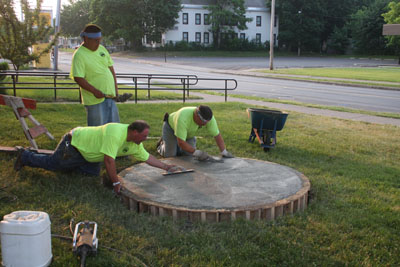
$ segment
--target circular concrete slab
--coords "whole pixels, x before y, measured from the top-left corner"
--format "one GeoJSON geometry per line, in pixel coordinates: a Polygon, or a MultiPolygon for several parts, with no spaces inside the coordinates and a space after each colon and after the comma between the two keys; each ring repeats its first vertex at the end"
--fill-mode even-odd
{"type": "Polygon", "coordinates": [[[239,158],[225,159],[223,163],[215,162],[200,162],[191,157],[177,157],[162,160],[166,163],[178,165],[190,169],[194,169],[194,172],[163,176],[162,170],[150,166],[145,163],[138,164],[124,170],[119,174],[123,179],[123,189],[122,193],[124,201],[130,209],[140,212],[149,212],[155,215],[171,215],[174,219],[181,218],[192,220],[213,221],[224,221],[243,217],[249,219],[264,219],[271,220],[277,217],[304,209],[307,204],[307,194],[310,188],[310,183],[304,175],[288,167],[269,162],[250,159],[239,158]]]}

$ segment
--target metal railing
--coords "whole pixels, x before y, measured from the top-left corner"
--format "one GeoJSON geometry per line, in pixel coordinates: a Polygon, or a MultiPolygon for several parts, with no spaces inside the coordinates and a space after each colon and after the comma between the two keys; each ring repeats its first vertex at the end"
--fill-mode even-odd
{"type": "MultiPolygon", "coordinates": [[[[236,89],[238,85],[236,79],[210,78],[199,78],[195,75],[182,75],[160,74],[141,74],[117,73],[118,90],[134,90],[135,100],[136,104],[138,99],[137,94],[139,90],[147,90],[147,95],[150,100],[152,90],[181,90],[184,103],[189,96],[189,92],[202,90],[213,91],[224,91],[225,99],[225,103],[227,100],[228,92],[236,89]],[[212,83],[212,86],[206,86],[203,84],[209,84],[212,83]]],[[[69,79],[69,72],[47,71],[0,71],[0,76],[5,75],[10,77],[12,81],[0,81],[0,89],[12,89],[14,97],[19,89],[37,90],[54,90],[54,100],[57,101],[57,90],[79,90],[78,86],[73,80],[69,79]],[[52,82],[20,82],[18,77],[52,77],[52,82]]],[[[81,101],[81,93],[79,92],[79,101],[81,101]]]]}

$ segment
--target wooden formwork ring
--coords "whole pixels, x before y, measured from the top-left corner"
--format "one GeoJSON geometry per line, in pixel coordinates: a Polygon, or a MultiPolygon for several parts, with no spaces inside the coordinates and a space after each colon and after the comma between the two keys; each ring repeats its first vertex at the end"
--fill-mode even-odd
{"type": "Polygon", "coordinates": [[[122,200],[129,210],[139,213],[147,213],[156,216],[167,216],[172,217],[173,221],[182,219],[194,222],[198,221],[205,222],[218,222],[233,221],[239,218],[242,218],[248,220],[262,220],[271,221],[279,217],[287,215],[291,215],[298,212],[304,211],[308,204],[308,193],[310,189],[310,182],[305,176],[301,174],[303,185],[301,189],[293,195],[275,202],[260,206],[255,206],[239,207],[231,210],[227,209],[216,209],[212,210],[184,208],[146,200],[142,200],[123,187],[121,193],[122,200]]]}

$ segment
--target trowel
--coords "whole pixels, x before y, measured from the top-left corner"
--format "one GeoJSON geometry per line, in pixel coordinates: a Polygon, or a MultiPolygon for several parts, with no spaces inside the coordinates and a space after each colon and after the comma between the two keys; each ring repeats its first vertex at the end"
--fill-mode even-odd
{"type": "Polygon", "coordinates": [[[186,173],[190,172],[194,172],[194,169],[185,169],[183,170],[182,170],[174,172],[166,172],[162,173],[163,176],[172,175],[186,173]]]}

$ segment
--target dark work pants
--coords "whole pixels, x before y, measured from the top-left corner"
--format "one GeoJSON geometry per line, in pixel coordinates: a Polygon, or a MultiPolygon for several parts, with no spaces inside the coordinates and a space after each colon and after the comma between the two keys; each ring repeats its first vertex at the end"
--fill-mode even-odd
{"type": "Polygon", "coordinates": [[[95,175],[100,175],[100,163],[93,163],[86,161],[76,148],[72,146],[70,142],[72,136],[68,133],[69,134],[64,135],[55,150],[53,154],[50,155],[37,153],[25,150],[21,156],[22,165],[27,166],[41,168],[48,170],[55,171],[61,170],[62,171],[68,171],[77,170],[82,172],[86,174],[95,175]]]}

